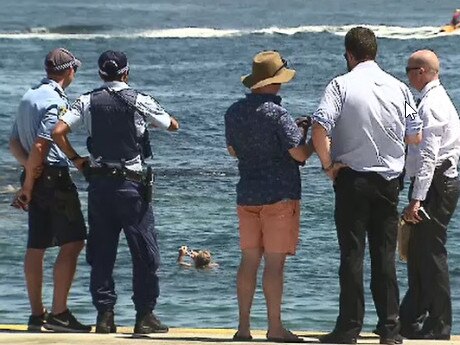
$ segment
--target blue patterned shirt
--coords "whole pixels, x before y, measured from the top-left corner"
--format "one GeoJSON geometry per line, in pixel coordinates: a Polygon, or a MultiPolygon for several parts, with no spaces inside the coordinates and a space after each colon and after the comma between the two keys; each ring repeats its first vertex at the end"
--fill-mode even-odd
{"type": "Polygon", "coordinates": [[[237,155],[240,180],[237,185],[237,205],[257,205],[272,204],[285,199],[299,200],[301,196],[301,190],[300,175],[298,163],[290,155],[288,150],[304,143],[301,132],[288,112],[281,105],[281,97],[269,94],[247,94],[245,99],[241,99],[229,107],[225,115],[225,128],[227,145],[233,147],[237,155]]]}

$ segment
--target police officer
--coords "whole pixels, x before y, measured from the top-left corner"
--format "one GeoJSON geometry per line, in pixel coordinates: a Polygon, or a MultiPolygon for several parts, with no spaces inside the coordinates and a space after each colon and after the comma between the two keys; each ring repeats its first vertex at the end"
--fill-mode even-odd
{"type": "Polygon", "coordinates": [[[80,207],[77,190],[69,174],[69,163],[66,157],[51,139],[51,132],[59,118],[67,109],[69,105],[64,89],[71,84],[81,63],[71,52],[61,47],[51,51],[45,58],[45,67],[47,75],[40,83],[27,91],[21,100],[10,138],[10,150],[20,164],[26,168],[25,181],[23,187],[13,205],[24,209],[28,208],[29,228],[27,248],[24,265],[24,270],[32,313],[28,323],[28,331],[39,331],[43,327],[62,332],[89,332],[91,327],[80,324],[67,308],[67,299],[76,268],[78,256],[83,247],[86,236],[86,227],[80,207]],[[54,288],[52,313],[48,314],[42,303],[43,258],[46,249],[57,245],[61,247],[54,266],[54,288]]]}
{"type": "Polygon", "coordinates": [[[129,70],[128,60],[123,52],[109,50],[101,54],[98,61],[99,75],[104,82],[101,87],[79,97],[72,107],[60,120],[53,133],[54,140],[79,170],[83,171],[89,182],[88,205],[89,231],[87,245],[87,259],[91,267],[90,289],[94,305],[98,311],[96,332],[101,333],[117,332],[114,321],[114,307],[117,299],[112,273],[116,257],[120,230],[124,230],[131,254],[133,266],[133,300],[137,314],[134,332],[141,334],[167,332],[168,328],[152,313],[159,295],[159,285],[157,273],[160,258],[151,199],[152,178],[151,169],[145,169],[144,159],[151,155],[146,128],[148,124],[158,128],[174,131],[179,128],[178,122],[172,117],[151,97],[133,90],[127,85],[129,70]],[[67,134],[81,123],[84,124],[89,134],[88,143],[90,169],[84,167],[88,159],[79,156],[67,140],[67,134]]]}

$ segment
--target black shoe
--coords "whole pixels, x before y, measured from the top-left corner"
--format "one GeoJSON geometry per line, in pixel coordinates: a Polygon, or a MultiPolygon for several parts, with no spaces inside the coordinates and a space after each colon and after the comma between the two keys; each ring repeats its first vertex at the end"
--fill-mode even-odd
{"type": "Polygon", "coordinates": [[[409,337],[408,338],[408,339],[433,340],[450,340],[450,334],[437,334],[431,331],[429,332],[423,332],[416,333],[416,334],[409,337]]]}
{"type": "Polygon", "coordinates": [[[390,338],[386,337],[380,337],[380,344],[392,345],[401,344],[403,343],[403,337],[399,334],[394,337],[390,338]]]}
{"type": "Polygon", "coordinates": [[[114,314],[113,310],[107,310],[109,311],[99,312],[97,316],[96,329],[95,333],[116,333],[116,326],[114,322],[114,314]]]}
{"type": "Polygon", "coordinates": [[[152,312],[147,313],[139,315],[138,313],[136,316],[136,323],[134,329],[134,333],[138,334],[161,333],[166,333],[170,330],[166,325],[162,324],[160,320],[152,312]]]}
{"type": "Polygon", "coordinates": [[[45,309],[43,313],[43,314],[37,316],[33,315],[30,315],[27,330],[30,332],[39,332],[43,329],[41,327],[45,325],[48,314],[47,310],[45,309]]]}
{"type": "Polygon", "coordinates": [[[357,344],[357,338],[355,337],[350,336],[346,334],[334,331],[332,332],[327,334],[320,337],[319,338],[320,343],[335,344],[357,344]]]}
{"type": "Polygon", "coordinates": [[[56,332],[77,333],[86,333],[91,331],[91,326],[84,325],[77,321],[77,320],[72,314],[68,308],[67,310],[59,314],[53,315],[55,314],[50,313],[47,318],[44,327],[49,330],[52,330],[56,332]]]}

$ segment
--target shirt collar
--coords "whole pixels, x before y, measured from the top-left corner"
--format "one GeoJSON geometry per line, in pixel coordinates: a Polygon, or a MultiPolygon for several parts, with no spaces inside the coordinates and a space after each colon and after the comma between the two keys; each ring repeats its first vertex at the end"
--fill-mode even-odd
{"type": "Polygon", "coordinates": [[[261,94],[253,93],[249,93],[247,94],[246,95],[247,99],[250,100],[258,102],[263,102],[270,101],[276,104],[280,105],[282,100],[282,99],[279,95],[269,94],[261,94]]]}
{"type": "Polygon", "coordinates": [[[66,95],[64,90],[61,86],[60,84],[53,80],[48,78],[43,78],[41,82],[43,84],[48,84],[52,86],[60,95],[63,98],[67,99],[67,95],[66,95]]]}
{"type": "Polygon", "coordinates": [[[111,81],[109,82],[105,82],[102,87],[112,89],[110,90],[118,91],[131,88],[124,82],[120,81],[111,81]]]}
{"type": "Polygon", "coordinates": [[[361,62],[356,65],[353,69],[353,71],[356,70],[370,68],[374,68],[379,67],[375,61],[373,60],[367,60],[362,62],[361,62]]]}
{"type": "Polygon", "coordinates": [[[434,79],[436,80],[433,80],[427,84],[425,86],[420,92],[420,98],[426,97],[424,96],[432,89],[440,85],[440,80],[438,79],[434,79]]]}

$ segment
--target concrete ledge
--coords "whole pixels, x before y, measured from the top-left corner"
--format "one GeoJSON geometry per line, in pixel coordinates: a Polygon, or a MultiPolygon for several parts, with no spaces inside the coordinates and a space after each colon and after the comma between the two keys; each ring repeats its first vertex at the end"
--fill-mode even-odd
{"type": "MultiPolygon", "coordinates": [[[[183,328],[174,328],[165,334],[153,334],[142,336],[133,336],[131,327],[118,327],[118,333],[105,335],[92,333],[86,334],[54,333],[53,332],[31,333],[27,332],[25,325],[0,325],[0,344],[29,344],[82,345],[91,344],[104,345],[123,344],[142,345],[146,344],[181,345],[191,344],[196,345],[206,345],[255,344],[271,344],[265,340],[265,331],[253,331],[254,340],[250,342],[233,342],[232,337],[235,332],[233,329],[205,329],[183,328]]],[[[412,345],[460,345],[460,336],[453,336],[451,341],[433,341],[405,340],[403,344],[412,345]]],[[[305,338],[306,343],[315,344],[319,343],[317,337],[325,333],[319,332],[295,331],[293,332],[305,338]]],[[[379,344],[379,339],[376,335],[364,333],[358,341],[359,344],[379,344]]]]}

